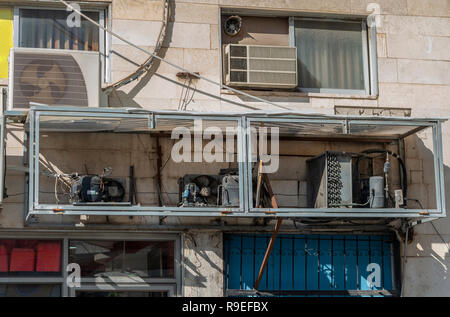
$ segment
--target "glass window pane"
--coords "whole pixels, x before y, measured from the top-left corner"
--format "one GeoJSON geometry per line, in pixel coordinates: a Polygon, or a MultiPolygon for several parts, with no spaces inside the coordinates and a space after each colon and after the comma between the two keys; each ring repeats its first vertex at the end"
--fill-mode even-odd
{"type": "Polygon", "coordinates": [[[21,276],[60,275],[61,269],[61,241],[41,240],[0,240],[0,276],[21,276]]]}
{"type": "Polygon", "coordinates": [[[61,297],[61,285],[33,284],[0,284],[0,297],[61,297]]]}
{"type": "MultiPolygon", "coordinates": [[[[24,9],[20,9],[20,34],[19,47],[44,48],[78,50],[95,51],[99,51],[99,31],[97,27],[82,17],[80,27],[69,27],[67,21],[67,17],[72,13],[64,10],[24,9]]],[[[90,18],[99,23],[99,12],[82,12],[90,18]]]]}
{"type": "Polygon", "coordinates": [[[83,277],[94,276],[102,276],[106,275],[113,276],[134,274],[141,277],[150,278],[170,278],[174,277],[174,241],[70,241],[69,262],[79,264],[81,268],[81,274],[83,277]]]}
{"type": "Polygon", "coordinates": [[[331,21],[307,20],[299,19],[295,21],[295,41],[297,46],[299,87],[317,89],[323,88],[334,89],[346,89],[361,90],[365,89],[364,76],[364,70],[362,42],[362,23],[331,21]]]}

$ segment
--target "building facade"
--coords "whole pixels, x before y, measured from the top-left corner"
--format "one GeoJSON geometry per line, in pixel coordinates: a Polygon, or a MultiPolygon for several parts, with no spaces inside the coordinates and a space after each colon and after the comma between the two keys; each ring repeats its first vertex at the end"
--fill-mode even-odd
{"type": "Polygon", "coordinates": [[[233,1],[229,0],[75,1],[68,3],[83,14],[82,18],[60,1],[0,1],[0,83],[3,93],[3,197],[0,213],[0,296],[222,296],[261,293],[277,296],[450,296],[448,258],[450,235],[445,214],[449,173],[448,124],[450,88],[450,0],[233,1]],[[269,244],[274,246],[260,280],[258,276],[269,244]],[[201,131],[180,148],[179,136],[201,131]],[[82,285],[72,287],[70,278],[80,270],[82,285]],[[273,171],[261,173],[263,165],[276,165],[273,171]]]}

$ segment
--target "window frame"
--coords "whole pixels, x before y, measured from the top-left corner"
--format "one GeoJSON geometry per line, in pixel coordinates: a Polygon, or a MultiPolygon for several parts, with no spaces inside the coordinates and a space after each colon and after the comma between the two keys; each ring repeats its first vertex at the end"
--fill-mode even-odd
{"type": "Polygon", "coordinates": [[[104,232],[87,232],[83,233],[51,232],[37,234],[32,232],[0,232],[0,239],[17,240],[49,240],[61,241],[62,245],[61,255],[62,259],[61,271],[59,276],[7,277],[0,277],[0,284],[36,284],[61,285],[61,297],[75,296],[77,290],[106,291],[144,291],[148,292],[153,291],[159,291],[163,292],[167,291],[169,296],[181,296],[183,287],[183,238],[181,234],[177,233],[161,233],[135,232],[131,237],[129,232],[106,231],[104,232]],[[132,284],[128,281],[116,283],[112,282],[103,283],[94,277],[81,278],[81,288],[69,288],[67,284],[68,273],[65,269],[69,263],[69,240],[80,240],[139,241],[174,241],[174,278],[142,278],[143,282],[132,284]]]}
{"type": "MultiPolygon", "coordinates": [[[[101,83],[109,83],[111,79],[111,63],[110,59],[111,41],[110,36],[106,36],[104,31],[99,30],[99,48],[101,73],[101,83]]],[[[55,10],[66,11],[66,8],[51,6],[14,6],[13,15],[13,48],[20,47],[20,30],[21,26],[20,21],[20,9],[45,10],[55,10]]],[[[98,12],[99,16],[99,24],[105,27],[110,24],[111,18],[111,14],[110,5],[103,8],[90,8],[92,7],[84,8],[82,6],[82,11],[93,12],[98,12]]],[[[57,51],[62,49],[53,49],[57,51]]]]}
{"type": "Polygon", "coordinates": [[[297,48],[295,34],[295,21],[298,20],[321,21],[355,23],[361,23],[362,29],[361,35],[362,37],[362,45],[364,81],[365,88],[361,90],[349,89],[321,88],[303,88],[298,82],[297,91],[308,93],[331,94],[359,95],[366,96],[374,96],[378,95],[378,80],[376,63],[377,59],[376,46],[376,31],[375,26],[369,26],[366,19],[357,20],[349,18],[323,18],[315,17],[289,16],[289,45],[297,48]]]}
{"type": "Polygon", "coordinates": [[[83,291],[94,292],[141,292],[145,293],[158,292],[167,292],[169,297],[173,297],[177,295],[176,289],[176,285],[164,284],[156,284],[129,286],[129,284],[125,285],[108,283],[102,284],[86,284],[82,284],[80,288],[71,288],[68,293],[68,297],[77,297],[77,292],[83,291]]]}
{"type": "Polygon", "coordinates": [[[206,216],[215,216],[230,212],[243,215],[247,207],[247,200],[245,196],[244,188],[246,179],[245,163],[245,137],[243,127],[242,129],[243,119],[239,116],[218,116],[212,115],[190,114],[184,115],[177,112],[167,113],[163,112],[159,113],[146,114],[130,113],[126,110],[120,109],[82,109],[75,107],[68,107],[36,108],[32,107],[28,114],[28,120],[30,124],[29,136],[29,152],[28,165],[34,169],[30,171],[29,188],[30,198],[28,203],[29,211],[26,217],[26,222],[28,222],[32,214],[38,213],[43,210],[46,213],[57,208],[63,208],[66,215],[85,215],[87,209],[91,214],[102,215],[111,215],[111,212],[116,215],[139,216],[148,216],[161,215],[161,212],[168,211],[173,215],[186,216],[192,215],[197,216],[199,213],[206,216]],[[34,154],[40,151],[40,116],[54,116],[58,117],[73,116],[80,116],[94,118],[132,118],[148,120],[158,125],[158,120],[180,120],[193,122],[199,118],[206,121],[231,122],[237,129],[236,151],[239,174],[239,196],[239,206],[209,206],[205,207],[199,206],[186,207],[174,206],[142,206],[138,205],[124,206],[107,206],[106,211],[104,206],[87,206],[70,204],[40,203],[39,200],[39,162],[34,154]]]}
{"type": "Polygon", "coordinates": [[[65,253],[66,247],[66,243],[65,239],[58,237],[41,237],[37,235],[28,237],[29,236],[22,236],[8,235],[0,234],[0,240],[32,240],[53,241],[57,241],[61,242],[61,270],[58,274],[54,276],[50,276],[43,274],[40,277],[38,273],[34,276],[4,276],[0,277],[0,284],[10,284],[14,285],[19,284],[31,284],[54,285],[59,285],[61,292],[60,297],[64,296],[64,289],[65,285],[66,273],[64,269],[66,261],[66,257],[65,253]]]}
{"type": "MultiPolygon", "coordinates": [[[[70,252],[70,241],[83,241],[88,243],[91,242],[105,241],[124,242],[162,242],[173,241],[174,245],[174,268],[173,266],[174,273],[174,277],[143,277],[137,276],[143,283],[136,283],[139,285],[145,285],[147,282],[149,285],[153,285],[156,283],[170,283],[168,284],[176,283],[177,275],[176,269],[177,259],[176,255],[177,253],[177,241],[174,237],[165,239],[163,238],[138,239],[130,238],[113,239],[115,238],[96,238],[92,239],[88,238],[68,238],[68,247],[67,251],[70,252]]],[[[91,275],[89,276],[81,277],[81,281],[87,283],[106,284],[100,281],[105,278],[101,276],[97,277],[91,275]]],[[[122,283],[124,283],[118,280],[115,285],[122,283]]],[[[113,279],[116,276],[112,275],[113,279]]],[[[67,255],[69,256],[69,252],[67,255]]]]}

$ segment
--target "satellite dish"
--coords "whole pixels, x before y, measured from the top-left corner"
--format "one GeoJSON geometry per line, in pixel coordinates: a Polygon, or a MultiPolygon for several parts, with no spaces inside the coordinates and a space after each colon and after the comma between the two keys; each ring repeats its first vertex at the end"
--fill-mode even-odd
{"type": "Polygon", "coordinates": [[[242,24],[242,18],[238,16],[231,16],[227,18],[224,23],[224,31],[227,35],[231,36],[235,36],[240,32],[242,24]]]}

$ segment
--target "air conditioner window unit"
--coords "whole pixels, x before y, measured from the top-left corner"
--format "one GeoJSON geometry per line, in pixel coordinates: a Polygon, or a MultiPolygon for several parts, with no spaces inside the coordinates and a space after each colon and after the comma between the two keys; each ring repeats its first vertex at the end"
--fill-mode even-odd
{"type": "Polygon", "coordinates": [[[228,44],[225,48],[224,54],[225,66],[225,77],[226,85],[244,87],[277,88],[295,88],[297,85],[297,51],[296,47],[282,46],[241,45],[241,44],[228,44]]]}
{"type": "Polygon", "coordinates": [[[53,106],[99,107],[100,103],[101,76],[100,69],[100,57],[99,52],[30,48],[12,48],[10,54],[9,67],[9,97],[8,110],[28,109],[30,102],[40,103],[53,106]]]}

